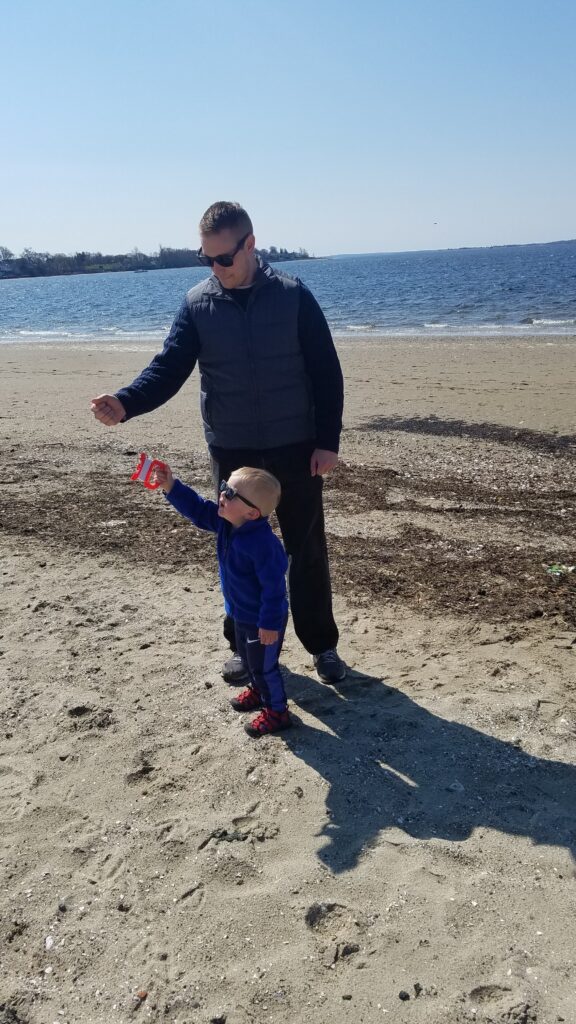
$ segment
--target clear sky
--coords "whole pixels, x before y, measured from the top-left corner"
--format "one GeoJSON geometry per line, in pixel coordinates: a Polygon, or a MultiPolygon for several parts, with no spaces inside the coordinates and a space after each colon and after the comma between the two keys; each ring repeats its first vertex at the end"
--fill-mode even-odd
{"type": "Polygon", "coordinates": [[[217,199],[235,199],[249,209],[259,245],[306,249],[316,255],[542,241],[576,237],[576,3],[572,0],[217,0],[0,0],[0,242],[18,254],[25,247],[48,252],[156,250],[158,245],[197,246],[197,222],[205,208],[217,199]]]}

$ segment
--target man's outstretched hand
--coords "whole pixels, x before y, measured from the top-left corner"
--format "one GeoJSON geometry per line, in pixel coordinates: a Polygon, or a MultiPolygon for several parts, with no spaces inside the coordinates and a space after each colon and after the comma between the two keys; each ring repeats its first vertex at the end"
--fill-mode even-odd
{"type": "Polygon", "coordinates": [[[338,462],[338,454],[327,450],[320,449],[316,449],[312,452],[310,467],[312,477],[318,475],[322,476],[328,473],[335,468],[338,462]]]}
{"type": "Polygon", "coordinates": [[[126,414],[124,407],[120,400],[116,396],[104,394],[99,396],[92,400],[91,405],[91,409],[96,419],[106,426],[114,426],[120,423],[124,418],[126,414]]]}

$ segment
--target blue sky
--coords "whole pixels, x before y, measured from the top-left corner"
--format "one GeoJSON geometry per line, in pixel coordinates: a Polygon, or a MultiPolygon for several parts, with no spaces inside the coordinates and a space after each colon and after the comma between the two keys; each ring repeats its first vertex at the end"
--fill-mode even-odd
{"type": "Polygon", "coordinates": [[[236,199],[250,211],[258,244],[303,248],[314,254],[403,250],[542,241],[576,237],[575,139],[576,79],[576,4],[571,0],[228,0],[212,3],[189,0],[0,0],[0,59],[3,100],[0,111],[0,243],[18,253],[27,246],[43,252],[154,250],[161,245],[197,246],[197,223],[204,209],[217,199],[236,199]]]}

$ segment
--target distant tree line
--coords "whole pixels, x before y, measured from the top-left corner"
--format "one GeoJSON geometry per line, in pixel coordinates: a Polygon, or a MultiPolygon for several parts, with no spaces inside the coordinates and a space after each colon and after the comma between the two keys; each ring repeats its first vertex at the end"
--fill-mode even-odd
{"type": "MultiPolygon", "coordinates": [[[[173,268],[201,266],[196,251],[189,249],[178,249],[160,246],[158,253],[148,255],[135,248],[130,253],[114,255],[81,251],[72,255],[37,252],[27,248],[17,257],[7,248],[0,245],[0,278],[12,278],[50,276],[121,271],[140,271],[173,268]]],[[[278,262],[311,258],[305,249],[293,251],[271,245],[270,249],[258,249],[259,254],[267,262],[278,262]]]]}

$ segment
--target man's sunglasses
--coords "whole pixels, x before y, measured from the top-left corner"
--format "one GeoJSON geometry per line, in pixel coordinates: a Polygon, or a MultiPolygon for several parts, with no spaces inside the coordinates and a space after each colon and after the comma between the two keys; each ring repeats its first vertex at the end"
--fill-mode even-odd
{"type": "Polygon", "coordinates": [[[214,257],[210,257],[204,254],[201,247],[198,249],[196,254],[202,265],[212,267],[215,263],[224,268],[230,268],[233,264],[235,256],[243,247],[251,232],[249,232],[240,239],[232,253],[222,254],[214,257]]]}
{"type": "Polygon", "coordinates": [[[259,512],[260,510],[256,505],[246,498],[239,494],[237,490],[229,485],[226,480],[222,480],[219,487],[219,492],[225,496],[227,500],[231,501],[237,498],[243,502],[243,503],[259,512]]]}

